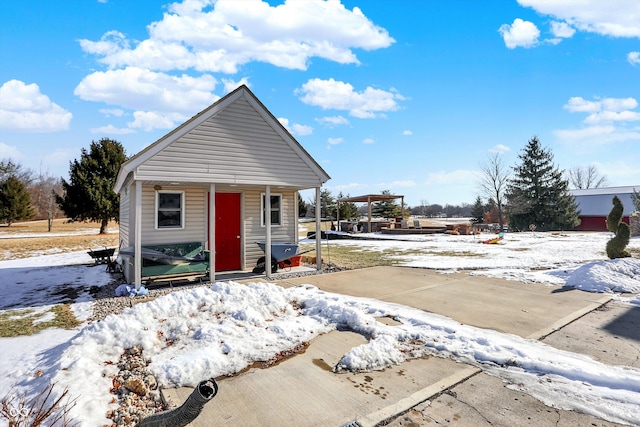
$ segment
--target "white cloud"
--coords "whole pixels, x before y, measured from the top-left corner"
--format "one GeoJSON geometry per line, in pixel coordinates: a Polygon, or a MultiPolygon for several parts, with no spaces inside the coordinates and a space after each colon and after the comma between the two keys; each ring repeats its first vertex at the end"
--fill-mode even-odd
{"type": "Polygon", "coordinates": [[[96,128],[90,128],[90,132],[94,134],[114,135],[118,135],[135,133],[135,130],[130,128],[117,128],[112,125],[109,125],[96,128]]]}
{"type": "MultiPolygon", "coordinates": [[[[621,185],[640,183],[640,172],[636,163],[625,159],[612,162],[600,163],[596,163],[598,170],[614,185],[620,184],[621,185]]],[[[640,190],[640,188],[636,189],[640,190]]]]}
{"type": "Polygon", "coordinates": [[[502,154],[510,151],[511,150],[510,147],[500,144],[499,144],[489,149],[489,152],[493,153],[502,154]]]}
{"type": "Polygon", "coordinates": [[[621,122],[640,121],[640,112],[626,111],[621,112],[609,111],[601,111],[601,112],[590,114],[584,121],[584,123],[589,124],[597,124],[609,122],[621,122]]]}
{"type": "Polygon", "coordinates": [[[522,47],[529,48],[537,45],[540,32],[534,23],[517,18],[516,18],[511,25],[507,24],[503,24],[498,30],[504,40],[506,47],[510,49],[513,49],[517,47],[522,47]]]}
{"type": "Polygon", "coordinates": [[[305,125],[297,124],[294,123],[292,126],[294,136],[295,135],[300,136],[304,136],[311,135],[313,132],[313,128],[309,126],[305,125]]]}
{"type": "Polygon", "coordinates": [[[347,183],[349,184],[334,185],[336,186],[327,187],[332,189],[336,192],[342,192],[348,194],[350,189],[351,190],[357,190],[359,191],[365,189],[370,188],[370,184],[354,183],[347,183]]]}
{"type": "Polygon", "coordinates": [[[427,185],[438,184],[460,184],[471,185],[478,180],[478,172],[474,170],[456,170],[450,172],[444,171],[432,172],[428,174],[425,184],[427,185]]]}
{"type": "Polygon", "coordinates": [[[632,51],[634,52],[630,52],[627,56],[627,60],[630,64],[635,65],[639,65],[640,63],[640,52],[636,51],[632,51]]]}
{"type": "Polygon", "coordinates": [[[25,157],[21,151],[15,146],[11,146],[4,143],[0,142],[0,153],[2,153],[0,160],[13,160],[15,164],[25,157]]]}
{"type": "Polygon", "coordinates": [[[577,129],[561,129],[553,132],[559,141],[571,145],[579,145],[584,148],[594,148],[620,142],[632,141],[636,140],[640,143],[640,128],[633,129],[625,127],[627,123],[640,121],[640,112],[631,111],[638,107],[638,102],[633,98],[597,98],[593,102],[580,97],[572,97],[562,108],[575,113],[589,113],[583,122],[587,126],[577,129]]]}
{"type": "Polygon", "coordinates": [[[102,72],[95,72],[85,77],[74,90],[74,94],[84,100],[102,102],[113,105],[117,105],[127,109],[171,112],[178,111],[191,115],[196,113],[220,98],[212,93],[217,82],[215,78],[209,75],[194,77],[186,75],[174,76],[134,67],[128,67],[120,70],[110,70],[102,72]]]}
{"type": "Polygon", "coordinates": [[[571,112],[579,112],[590,113],[588,117],[583,122],[591,125],[606,122],[628,122],[640,120],[640,112],[630,111],[637,107],[638,103],[635,99],[630,97],[624,98],[605,98],[594,101],[590,101],[580,97],[573,97],[562,107],[571,112]]]}
{"type": "Polygon", "coordinates": [[[553,132],[560,142],[572,145],[578,145],[583,148],[588,147],[596,147],[629,141],[638,141],[640,144],[640,131],[631,129],[632,130],[617,127],[612,125],[604,126],[593,126],[577,129],[554,130],[553,132]]]}
{"type": "Polygon", "coordinates": [[[364,144],[374,144],[375,142],[376,141],[372,138],[368,138],[370,137],[366,138],[361,142],[364,144]]]}
{"type": "Polygon", "coordinates": [[[322,125],[332,128],[337,126],[350,124],[349,120],[344,117],[340,115],[336,116],[327,116],[320,118],[316,118],[315,120],[322,125]]]}
{"type": "Polygon", "coordinates": [[[581,97],[573,97],[562,107],[571,112],[595,112],[600,111],[601,107],[601,103],[597,101],[588,101],[581,97]]]}
{"type": "Polygon", "coordinates": [[[125,114],[124,110],[120,109],[99,109],[99,112],[106,116],[107,117],[121,117],[125,114]]]}
{"type": "Polygon", "coordinates": [[[571,38],[575,33],[577,31],[565,22],[551,21],[551,30],[552,34],[556,37],[563,38],[571,38]]]}
{"type": "Polygon", "coordinates": [[[604,98],[601,102],[604,111],[622,112],[627,110],[636,108],[638,106],[638,102],[634,98],[629,97],[625,98],[604,98]]]}
{"type": "Polygon", "coordinates": [[[236,89],[242,85],[246,85],[247,87],[251,87],[251,86],[248,81],[248,77],[244,77],[237,81],[230,79],[221,79],[223,84],[224,90],[225,93],[229,93],[236,89]]]}
{"type": "Polygon", "coordinates": [[[116,31],[108,31],[101,37],[100,41],[94,42],[84,39],[77,41],[80,43],[81,49],[87,53],[104,56],[108,56],[125,49],[129,49],[130,46],[128,41],[123,33],[116,31]]]}
{"type": "Polygon", "coordinates": [[[309,126],[298,124],[290,124],[288,118],[279,118],[277,119],[292,135],[303,136],[311,135],[313,132],[313,128],[309,126]]]}
{"type": "Polygon", "coordinates": [[[302,102],[309,105],[318,106],[324,109],[348,110],[350,115],[360,118],[369,118],[384,117],[384,112],[395,111],[400,108],[396,101],[404,98],[395,91],[386,91],[369,87],[361,92],[356,92],[351,84],[332,79],[324,80],[316,78],[308,81],[295,91],[302,102]]]}
{"type": "Polygon", "coordinates": [[[375,184],[380,188],[387,188],[391,189],[396,188],[405,188],[414,187],[418,184],[415,181],[411,180],[398,180],[388,183],[381,183],[375,184]]]}
{"type": "Polygon", "coordinates": [[[552,16],[558,20],[566,22],[570,26],[581,31],[616,37],[640,38],[640,3],[636,0],[617,0],[613,2],[598,0],[544,0],[518,0],[519,4],[526,7],[530,7],[540,14],[552,16]]]}
{"type": "Polygon", "coordinates": [[[11,80],[4,83],[0,88],[0,98],[2,102],[0,109],[0,129],[11,131],[36,132],[52,132],[68,130],[73,114],[51,101],[48,96],[42,94],[37,84],[27,84],[18,80],[11,80]]]}
{"type": "Polygon", "coordinates": [[[387,47],[395,42],[384,28],[379,27],[366,17],[359,8],[348,9],[339,1],[308,0],[304,1],[287,1],[274,7],[261,0],[219,0],[215,2],[203,1],[188,1],[170,4],[161,20],[148,25],[149,38],[137,43],[129,41],[121,32],[109,31],[99,41],[79,40],[84,51],[101,57],[99,61],[113,68],[132,66],[160,71],[193,69],[208,72],[236,73],[241,65],[254,61],[266,62],[278,67],[306,70],[312,56],[344,64],[359,63],[353,49],[373,50],[387,47]]]}
{"type": "Polygon", "coordinates": [[[410,130],[404,130],[402,133],[402,135],[407,136],[413,135],[413,132],[410,130]]]}
{"type": "Polygon", "coordinates": [[[182,122],[186,121],[190,117],[177,113],[171,113],[173,112],[166,113],[154,111],[137,111],[133,113],[134,121],[128,123],[128,127],[135,129],[139,128],[147,131],[151,131],[155,129],[172,129],[182,122]]]}
{"type": "Polygon", "coordinates": [[[331,137],[327,139],[328,144],[327,147],[328,151],[329,150],[334,146],[340,144],[344,142],[344,138],[338,137],[340,138],[333,138],[331,137]]]}

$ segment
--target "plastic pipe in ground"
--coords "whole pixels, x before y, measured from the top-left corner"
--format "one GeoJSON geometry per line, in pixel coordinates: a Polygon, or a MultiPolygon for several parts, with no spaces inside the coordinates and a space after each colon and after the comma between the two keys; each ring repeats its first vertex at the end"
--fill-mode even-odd
{"type": "Polygon", "coordinates": [[[172,410],[154,414],[142,420],[137,427],[184,427],[199,416],[205,404],[211,400],[218,392],[218,386],[214,378],[199,383],[190,395],[181,406],[172,410]]]}

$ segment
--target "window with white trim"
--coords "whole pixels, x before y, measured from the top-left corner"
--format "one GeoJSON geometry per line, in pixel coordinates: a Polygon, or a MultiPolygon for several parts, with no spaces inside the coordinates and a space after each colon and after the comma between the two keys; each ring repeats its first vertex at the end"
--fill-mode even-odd
{"type": "Polygon", "coordinates": [[[160,190],[156,192],[156,229],[169,229],[184,228],[184,191],[164,191],[160,190]]]}
{"type": "MultiPolygon", "coordinates": [[[[271,201],[270,205],[271,217],[271,226],[278,226],[282,225],[282,194],[270,194],[271,201]]],[[[261,210],[262,214],[261,221],[261,226],[265,226],[266,222],[266,214],[265,205],[266,195],[262,192],[261,199],[261,210]]]]}

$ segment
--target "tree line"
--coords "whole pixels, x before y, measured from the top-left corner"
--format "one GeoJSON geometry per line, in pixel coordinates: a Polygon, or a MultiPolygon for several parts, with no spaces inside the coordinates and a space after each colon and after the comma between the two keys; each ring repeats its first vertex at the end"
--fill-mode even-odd
{"type": "MultiPolygon", "coordinates": [[[[481,165],[478,185],[480,194],[473,203],[463,203],[459,205],[448,205],[430,204],[423,200],[420,206],[405,206],[405,214],[426,217],[470,217],[474,223],[488,223],[497,224],[502,232],[508,226],[513,231],[540,230],[567,230],[575,228],[580,222],[578,208],[574,198],[569,191],[570,186],[577,189],[599,188],[608,185],[606,177],[600,175],[594,165],[586,168],[577,167],[564,171],[554,164],[553,155],[550,149],[543,147],[538,137],[533,136],[518,155],[518,163],[512,166],[506,165],[500,154],[491,155],[485,164],[481,165]]],[[[393,218],[401,215],[401,207],[395,199],[372,203],[372,215],[384,218],[393,218]]],[[[321,195],[322,218],[337,219],[336,199],[327,190],[322,190],[321,195]]],[[[351,219],[366,214],[367,207],[348,204],[340,204],[340,218],[351,219]]],[[[301,216],[315,216],[313,202],[304,202],[299,198],[301,216]]],[[[640,194],[634,191],[633,200],[640,199],[640,194]]],[[[381,194],[390,194],[388,190],[384,190],[381,194]]],[[[343,198],[342,192],[337,199],[343,198]]]]}
{"type": "Polygon", "coordinates": [[[90,221],[100,223],[100,233],[104,235],[109,220],[119,220],[119,195],[112,191],[121,165],[127,159],[121,142],[104,138],[99,141],[93,141],[88,149],[82,149],[80,158],[70,162],[69,181],[44,172],[35,173],[10,160],[0,160],[0,221],[10,226],[17,221],[33,219],[46,219],[48,223],[48,231],[52,229],[53,220],[64,215],[69,221],[90,221]]]}
{"type": "MultiPolygon", "coordinates": [[[[519,162],[508,168],[499,154],[491,155],[482,167],[478,185],[486,203],[479,194],[474,203],[451,205],[428,204],[424,199],[419,207],[404,206],[405,215],[428,217],[471,217],[474,223],[497,223],[502,231],[508,223],[511,230],[556,230],[571,229],[579,224],[577,205],[569,190],[570,183],[574,188],[600,187],[607,184],[606,178],[600,175],[595,167],[575,168],[564,172],[553,163],[553,155],[549,149],[543,147],[537,137],[532,137],[518,156],[519,162]]],[[[0,160],[0,221],[10,225],[17,221],[31,219],[47,219],[50,231],[54,219],[62,215],[72,221],[91,221],[100,223],[100,233],[105,233],[108,222],[119,218],[119,196],[112,191],[120,166],[128,159],[120,142],[104,138],[93,142],[88,149],[82,149],[80,158],[70,162],[69,181],[42,172],[34,173],[9,160],[0,160]]],[[[358,206],[352,202],[337,202],[350,196],[340,193],[334,198],[328,189],[321,189],[320,217],[327,219],[355,219],[368,214],[366,206],[358,206]]],[[[390,219],[400,217],[403,211],[396,198],[372,203],[372,212],[374,216],[390,219]]],[[[315,203],[305,201],[298,195],[299,216],[315,217],[315,203]]],[[[634,192],[633,200],[640,200],[640,194],[634,192]]],[[[382,195],[392,195],[388,190],[383,190],[382,195]]]]}

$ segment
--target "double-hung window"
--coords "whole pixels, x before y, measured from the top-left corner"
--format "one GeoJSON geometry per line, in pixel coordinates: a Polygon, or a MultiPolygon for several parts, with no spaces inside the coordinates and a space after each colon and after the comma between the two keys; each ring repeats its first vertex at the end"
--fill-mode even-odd
{"type": "Polygon", "coordinates": [[[180,191],[162,191],[160,190],[156,192],[156,228],[161,229],[169,229],[184,228],[184,192],[180,191]]]}
{"type": "MultiPolygon", "coordinates": [[[[271,194],[270,197],[271,201],[268,207],[271,213],[271,226],[278,226],[282,225],[282,195],[278,194],[271,194]]],[[[265,206],[266,196],[263,192],[261,199],[261,213],[262,211],[261,225],[265,227],[266,221],[266,213],[265,206]]]]}

